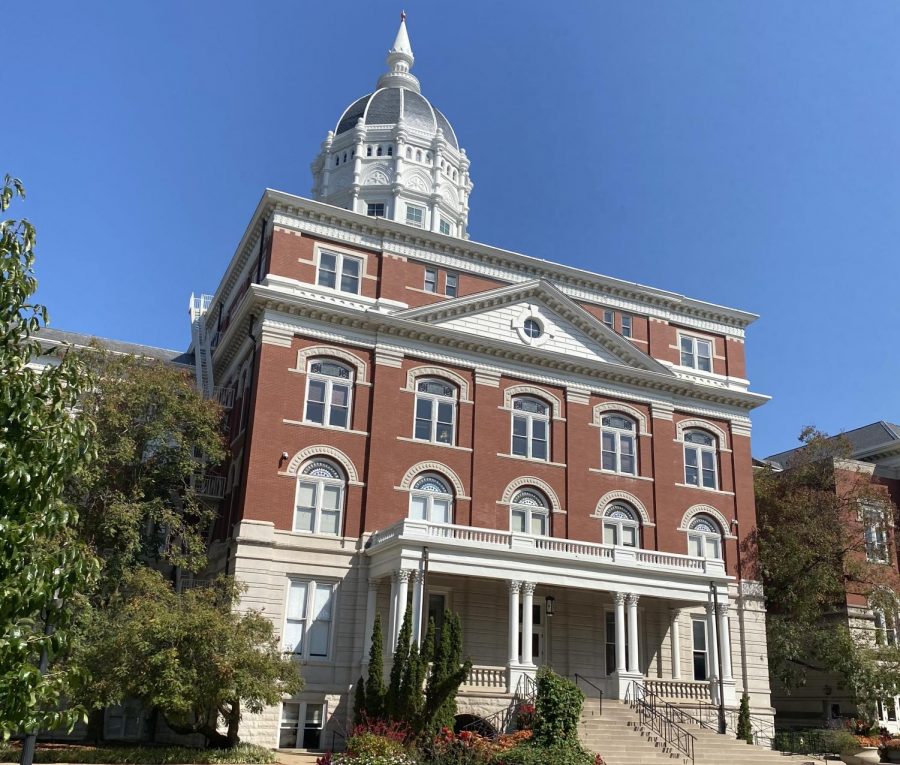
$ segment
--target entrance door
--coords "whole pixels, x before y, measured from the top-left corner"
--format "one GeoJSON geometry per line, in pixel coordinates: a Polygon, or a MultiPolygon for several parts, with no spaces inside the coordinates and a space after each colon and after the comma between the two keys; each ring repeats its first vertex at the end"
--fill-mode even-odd
{"type": "MultiPolygon", "coordinates": [[[[545,600],[541,597],[534,597],[532,607],[532,662],[537,666],[542,666],[545,662],[545,631],[544,627],[545,621],[545,600]]],[[[522,630],[523,622],[522,617],[523,607],[520,602],[519,609],[519,655],[525,660],[522,654],[522,630]]]]}
{"type": "Polygon", "coordinates": [[[877,712],[880,724],[891,732],[896,732],[898,728],[898,702],[898,697],[887,697],[877,701],[877,712]]]}

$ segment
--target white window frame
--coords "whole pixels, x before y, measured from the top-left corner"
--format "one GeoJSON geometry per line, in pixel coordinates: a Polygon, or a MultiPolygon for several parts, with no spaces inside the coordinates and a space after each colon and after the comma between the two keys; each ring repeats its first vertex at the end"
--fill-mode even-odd
{"type": "Polygon", "coordinates": [[[308,707],[322,707],[322,718],[320,730],[320,744],[318,748],[324,748],[324,733],[328,718],[328,701],[283,701],[282,706],[278,734],[277,749],[285,748],[300,749],[304,748],[304,734],[306,730],[306,719],[308,707]],[[285,708],[289,705],[298,707],[297,726],[292,728],[295,734],[295,744],[290,747],[283,747],[281,743],[282,733],[287,730],[292,730],[285,725],[285,708]]]}
{"type": "Polygon", "coordinates": [[[436,294],[438,290],[438,270],[427,266],[424,270],[424,276],[423,289],[427,292],[436,294]]]}
{"type": "Polygon", "coordinates": [[[547,536],[549,532],[550,511],[548,501],[539,490],[527,486],[521,488],[516,491],[510,503],[510,530],[514,533],[525,534],[531,536],[547,536]],[[514,531],[514,518],[518,513],[523,519],[524,531],[514,531]],[[540,519],[542,530],[534,533],[533,529],[534,521],[540,519]],[[523,495],[527,495],[532,501],[524,501],[523,495]]]}
{"type": "Polygon", "coordinates": [[[335,250],[322,248],[318,250],[316,261],[316,285],[323,288],[345,293],[359,295],[361,291],[365,262],[363,258],[354,256],[335,250]],[[333,257],[335,261],[334,278],[336,282],[333,286],[321,283],[323,273],[332,273],[323,269],[322,264],[323,256],[333,257]],[[344,267],[346,262],[355,262],[357,266],[357,276],[348,278],[356,278],[356,290],[345,289],[343,285],[345,276],[344,267]]]}
{"type": "Polygon", "coordinates": [[[450,236],[452,233],[452,227],[450,223],[445,219],[442,216],[439,223],[439,230],[441,234],[450,236]]]}
{"type": "Polygon", "coordinates": [[[445,275],[445,284],[444,295],[451,297],[458,297],[459,285],[459,277],[458,273],[448,272],[445,275]],[[451,279],[452,281],[452,288],[451,285],[451,279]]]}
{"type": "Polygon", "coordinates": [[[641,543],[640,524],[637,514],[634,509],[621,502],[615,502],[605,509],[602,523],[603,531],[602,539],[604,544],[610,544],[614,546],[627,547],[634,549],[641,549],[641,543]],[[625,529],[633,529],[635,545],[625,544],[625,529]],[[607,542],[607,531],[613,534],[613,542],[607,542]],[[622,516],[629,515],[628,519],[622,516]]]}
{"type": "Polygon", "coordinates": [[[718,440],[715,435],[699,428],[692,428],[682,433],[684,470],[684,485],[696,488],[717,491],[719,486],[718,475],[718,440]],[[696,443],[688,440],[689,436],[696,433],[711,439],[711,444],[696,443]],[[703,463],[704,455],[711,455],[712,467],[705,467],[703,463]],[[697,482],[692,482],[689,477],[689,469],[697,470],[697,482]],[[695,464],[689,465],[688,452],[693,453],[695,464]],[[706,484],[706,474],[712,473],[712,485],[706,484]]]}
{"type": "Polygon", "coordinates": [[[699,682],[704,682],[709,680],[711,676],[710,668],[710,639],[708,627],[708,622],[705,618],[698,616],[692,616],[691,623],[691,675],[693,680],[699,682]],[[695,661],[697,654],[702,654],[704,658],[705,677],[701,678],[697,678],[696,666],[695,661]],[[698,649],[696,639],[696,625],[701,625],[704,637],[704,645],[702,649],[698,649]]]}
{"type": "Polygon", "coordinates": [[[456,428],[459,392],[458,386],[450,381],[437,377],[420,377],[415,382],[416,391],[414,403],[412,438],[418,441],[451,446],[455,445],[456,428]],[[428,438],[421,438],[418,434],[418,421],[427,419],[418,417],[420,401],[428,401],[430,405],[430,430],[428,438]],[[419,390],[419,386],[434,382],[451,388],[452,394],[448,396],[419,390]],[[438,418],[441,404],[450,405],[451,409],[451,423],[440,422],[438,418]],[[450,425],[450,437],[448,441],[438,440],[438,425],[450,425]]]}
{"type": "Polygon", "coordinates": [[[633,329],[633,317],[629,314],[622,313],[620,319],[622,337],[630,338],[632,337],[633,329]]]}
{"type": "Polygon", "coordinates": [[[425,210],[423,207],[407,204],[405,222],[409,225],[420,228],[424,228],[425,218],[425,210]]]}
{"type": "Polygon", "coordinates": [[[314,357],[308,361],[306,370],[307,376],[306,389],[304,403],[304,421],[330,428],[347,430],[351,428],[352,420],[352,405],[354,389],[354,369],[345,363],[326,357],[314,357]],[[347,388],[346,425],[334,425],[330,423],[333,404],[333,390],[336,383],[347,388]],[[319,422],[309,417],[310,389],[312,382],[320,382],[325,384],[324,402],[315,402],[323,404],[323,421],[319,422]],[[313,365],[323,363],[328,363],[345,370],[348,374],[347,378],[313,371],[313,365]]]}
{"type": "Polygon", "coordinates": [[[334,651],[333,646],[335,617],[337,610],[337,582],[325,580],[306,579],[299,577],[288,579],[288,591],[285,606],[284,627],[282,637],[282,644],[286,653],[303,662],[328,662],[332,660],[334,651]],[[326,653],[322,655],[311,655],[308,636],[312,628],[320,621],[325,621],[328,630],[326,642],[326,653]],[[314,619],[315,597],[319,587],[330,589],[330,614],[327,620],[314,619]],[[296,616],[290,616],[291,593],[294,585],[306,584],[307,591],[302,615],[296,616]],[[300,651],[293,650],[287,646],[288,628],[289,624],[299,624],[302,628],[301,647],[300,651]]]}
{"type": "Polygon", "coordinates": [[[614,331],[615,329],[614,321],[615,317],[614,311],[610,309],[604,309],[603,312],[601,322],[610,329],[614,331]]]}
{"type": "Polygon", "coordinates": [[[551,428],[552,420],[551,416],[552,408],[551,404],[541,399],[532,396],[520,395],[514,397],[511,403],[512,407],[510,441],[510,454],[525,459],[549,462],[551,457],[551,428]],[[544,423],[546,437],[544,441],[546,454],[544,457],[534,456],[534,424],[537,420],[544,423]],[[516,409],[516,403],[520,401],[528,401],[535,402],[545,408],[543,413],[533,412],[516,409]],[[521,454],[515,451],[516,438],[525,438],[526,454],[521,454]],[[525,422],[525,435],[516,435],[516,423],[517,419],[525,422]]]}
{"type": "Polygon", "coordinates": [[[873,607],[872,610],[874,616],[874,620],[876,639],[876,644],[882,646],[896,646],[898,642],[897,617],[897,612],[892,613],[881,607],[873,607]]]}
{"type": "Polygon", "coordinates": [[[877,563],[889,563],[890,559],[884,510],[870,504],[864,504],[860,511],[860,518],[863,524],[866,556],[868,562],[877,563]]]}
{"type": "Polygon", "coordinates": [[[455,512],[455,502],[449,482],[439,474],[433,473],[422,473],[415,478],[410,489],[409,509],[408,514],[411,519],[418,520],[423,520],[428,523],[453,524],[455,512]],[[448,518],[435,520],[435,499],[446,500],[448,505],[448,518]],[[424,518],[414,518],[413,511],[413,502],[415,498],[424,498],[425,502],[424,518]],[[419,484],[426,481],[431,481],[444,487],[444,491],[435,491],[428,489],[416,488],[419,484]]]}
{"type": "Polygon", "coordinates": [[[611,471],[619,474],[635,476],[639,474],[638,463],[638,425],[633,418],[621,413],[612,411],[602,413],[600,418],[601,428],[601,469],[611,471]],[[631,454],[633,470],[623,469],[622,464],[623,451],[622,444],[626,439],[631,441],[631,454]],[[631,424],[631,429],[608,423],[613,417],[618,417],[631,424]],[[612,438],[614,447],[612,451],[604,448],[604,440],[607,436],[612,438]],[[611,455],[614,463],[613,467],[608,467],[604,459],[606,455],[611,455]]]}
{"type": "MultiPolygon", "coordinates": [[[[295,499],[292,529],[294,533],[331,536],[341,536],[346,492],[346,481],[343,477],[343,470],[329,460],[321,458],[314,458],[306,463],[305,467],[298,472],[295,493],[295,499]],[[322,504],[326,486],[339,489],[337,507],[336,532],[322,532],[322,523],[323,509],[322,504]],[[298,528],[298,519],[300,511],[299,500],[301,487],[303,483],[314,486],[315,502],[312,508],[312,529],[306,529],[298,528]],[[342,476],[338,478],[304,472],[320,465],[342,476]]],[[[327,512],[332,512],[332,508],[328,508],[327,512]]]]}
{"type": "Polygon", "coordinates": [[[679,362],[682,367],[695,369],[702,372],[712,373],[714,365],[713,361],[715,348],[713,339],[684,334],[679,334],[678,348],[679,352],[679,362]],[[703,366],[702,359],[708,360],[708,369],[703,366]],[[701,346],[705,346],[706,353],[701,353],[701,346]]]}
{"type": "Polygon", "coordinates": [[[724,536],[717,522],[708,516],[704,515],[698,515],[691,521],[688,531],[688,554],[692,556],[712,560],[724,560],[723,553],[724,536]],[[710,531],[700,528],[700,524],[705,524],[718,531],[710,531]],[[693,551],[694,543],[699,551],[699,555],[693,551]]]}

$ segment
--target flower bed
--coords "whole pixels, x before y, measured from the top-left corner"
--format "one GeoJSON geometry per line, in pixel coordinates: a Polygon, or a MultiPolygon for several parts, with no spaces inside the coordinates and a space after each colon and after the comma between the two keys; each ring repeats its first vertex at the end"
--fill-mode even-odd
{"type": "MultiPolygon", "coordinates": [[[[74,763],[110,765],[182,765],[268,764],[276,761],[275,754],[271,750],[251,744],[241,744],[231,749],[195,749],[184,747],[158,746],[92,746],[73,744],[50,743],[37,745],[34,763],[74,763]]],[[[0,748],[0,762],[19,762],[22,748],[17,744],[2,744],[0,748]]]]}

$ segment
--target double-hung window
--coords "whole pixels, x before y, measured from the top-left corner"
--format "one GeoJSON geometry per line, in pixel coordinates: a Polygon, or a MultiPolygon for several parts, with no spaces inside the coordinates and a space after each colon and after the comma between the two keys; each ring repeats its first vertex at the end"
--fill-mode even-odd
{"type": "Polygon", "coordinates": [[[512,454],[536,460],[549,460],[549,445],[549,405],[540,400],[528,397],[518,397],[513,400],[512,431],[512,454]]]}
{"type": "Polygon", "coordinates": [[[415,481],[410,492],[410,503],[409,518],[416,520],[422,520],[433,523],[451,523],[453,518],[453,496],[447,483],[440,477],[434,474],[425,474],[415,481]]]}
{"type": "Polygon", "coordinates": [[[417,227],[422,228],[424,223],[424,210],[423,208],[411,205],[406,205],[406,223],[417,227]]]}
{"type": "Polygon", "coordinates": [[[875,620],[876,638],[876,645],[896,646],[897,642],[897,614],[892,611],[880,608],[874,608],[873,611],[875,620]]]}
{"type": "Polygon", "coordinates": [[[696,516],[690,524],[688,532],[688,550],[690,555],[708,559],[722,559],[722,533],[715,521],[705,516],[696,516]]]}
{"type": "Polygon", "coordinates": [[[601,417],[601,465],[603,469],[634,476],[637,472],[635,438],[635,423],[630,419],[618,414],[608,414],[601,417]]]}
{"type": "Polygon", "coordinates": [[[708,372],[712,372],[712,342],[709,340],[701,339],[696,337],[683,335],[680,339],[680,352],[681,366],[688,367],[708,372]]]}
{"type": "Polygon", "coordinates": [[[367,215],[374,217],[385,217],[385,203],[367,203],[367,215]]]}
{"type": "Polygon", "coordinates": [[[684,453],[685,481],[687,485],[711,489],[717,489],[717,461],[716,457],[717,447],[716,439],[711,435],[701,430],[689,430],[684,433],[684,453]]]}
{"type": "Polygon", "coordinates": [[[614,330],[614,312],[609,309],[604,309],[602,316],[602,323],[606,325],[609,329],[614,330]]]}
{"type": "Polygon", "coordinates": [[[424,379],[418,381],[416,389],[414,435],[415,439],[450,445],[454,444],[455,420],[457,397],[457,388],[453,385],[440,379],[424,379]]]}
{"type": "Polygon", "coordinates": [[[864,506],[861,515],[864,525],[866,555],[868,562],[885,563],[889,562],[888,548],[886,534],[884,513],[881,509],[871,506],[864,506]]]}
{"type": "Polygon", "coordinates": [[[342,364],[325,359],[314,359],[309,362],[307,370],[307,380],[305,421],[340,428],[348,428],[350,421],[350,410],[353,379],[353,373],[350,368],[342,364]]]}
{"type": "Polygon", "coordinates": [[[438,282],[437,270],[432,268],[426,268],[424,278],[424,289],[426,292],[435,293],[437,292],[437,280],[438,282]]]}
{"type": "Polygon", "coordinates": [[[458,293],[458,274],[452,273],[447,273],[445,277],[445,294],[450,297],[456,297],[458,293]]]}
{"type": "Polygon", "coordinates": [[[694,618],[692,622],[693,678],[696,681],[705,681],[709,679],[709,665],[707,631],[707,624],[705,620],[700,618],[694,618]]]}
{"type": "Polygon", "coordinates": [[[344,498],[344,477],[338,468],[329,461],[318,459],[310,462],[303,468],[298,477],[293,530],[299,532],[334,535],[339,535],[341,531],[341,520],[344,498]]]}
{"type": "Polygon", "coordinates": [[[522,489],[514,495],[511,504],[511,528],[513,532],[542,536],[548,533],[549,510],[547,501],[539,491],[531,489],[522,489]]]}
{"type": "Polygon", "coordinates": [[[632,337],[632,316],[627,314],[621,314],[621,334],[625,337],[629,338],[632,337]]]}
{"type": "Polygon", "coordinates": [[[319,254],[317,285],[359,295],[363,260],[340,253],[321,250],[319,254]]]}
{"type": "Polygon", "coordinates": [[[603,543],[609,545],[632,547],[639,547],[639,524],[633,510],[624,504],[619,503],[609,506],[604,514],[603,525],[603,543]]]}
{"type": "Polygon", "coordinates": [[[333,583],[310,580],[290,580],[284,634],[284,650],[303,659],[325,659],[330,657],[332,637],[335,588],[333,583]]]}
{"type": "Polygon", "coordinates": [[[451,226],[449,222],[442,218],[441,219],[439,225],[439,229],[441,234],[447,235],[451,235],[451,226]]]}

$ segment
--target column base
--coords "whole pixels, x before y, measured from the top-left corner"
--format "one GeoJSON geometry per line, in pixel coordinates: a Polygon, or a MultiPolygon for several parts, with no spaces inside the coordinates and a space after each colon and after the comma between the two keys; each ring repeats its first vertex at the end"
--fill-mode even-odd
{"type": "MultiPolygon", "coordinates": [[[[723,681],[722,686],[724,704],[726,708],[733,708],[738,706],[738,702],[736,694],[736,685],[734,680],[729,681],[723,681]]],[[[717,681],[711,684],[710,691],[710,697],[713,704],[718,705],[720,701],[719,698],[719,683],[717,681]]]]}
{"type": "Polygon", "coordinates": [[[536,674],[538,668],[534,665],[510,664],[507,667],[507,692],[513,694],[521,687],[525,677],[529,677],[533,679],[536,674]]]}
{"type": "Polygon", "coordinates": [[[610,677],[608,681],[608,687],[611,695],[620,700],[624,700],[633,682],[636,682],[643,687],[644,676],[642,674],[633,672],[614,672],[610,677]]]}

